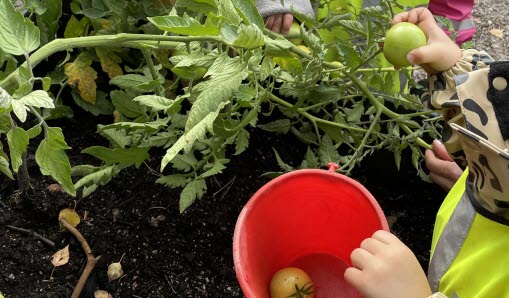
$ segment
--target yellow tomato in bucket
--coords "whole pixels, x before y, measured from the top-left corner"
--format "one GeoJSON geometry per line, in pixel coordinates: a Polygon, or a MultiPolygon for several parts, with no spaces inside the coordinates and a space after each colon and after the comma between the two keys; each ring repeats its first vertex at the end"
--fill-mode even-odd
{"type": "Polygon", "coordinates": [[[298,268],[293,267],[289,267],[280,270],[274,274],[270,284],[270,297],[273,298],[301,297],[304,298],[315,298],[314,286],[310,278],[307,273],[302,270],[298,268]]]}

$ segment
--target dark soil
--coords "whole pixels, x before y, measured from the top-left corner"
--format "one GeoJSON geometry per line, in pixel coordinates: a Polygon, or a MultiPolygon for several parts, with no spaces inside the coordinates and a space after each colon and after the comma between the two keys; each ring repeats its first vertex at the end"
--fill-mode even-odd
{"type": "MultiPolygon", "coordinates": [[[[293,137],[265,134],[258,132],[251,137],[249,150],[235,158],[224,173],[208,181],[208,192],[182,215],[178,211],[179,190],[172,190],[154,183],[156,177],[146,167],[127,169],[110,183],[78,203],[76,210],[82,215],[87,210],[89,218],[77,227],[88,241],[95,255],[101,257],[89,281],[86,297],[92,297],[96,288],[107,290],[116,297],[242,297],[235,275],[231,251],[232,237],[237,216],[246,202],[269,179],[260,177],[263,172],[278,170],[272,148],[276,148],[285,161],[297,163],[303,156],[306,148],[293,137]],[[122,265],[126,275],[119,280],[108,283],[106,272],[108,264],[119,261],[123,254],[122,265]],[[164,216],[157,226],[152,219],[164,216]],[[119,214],[114,220],[113,209],[119,209],[119,214]]],[[[32,155],[28,155],[31,160],[29,170],[34,191],[21,206],[13,207],[9,200],[16,187],[16,183],[0,177],[0,289],[6,297],[69,297],[87,260],[80,245],[71,234],[60,230],[57,219],[59,210],[74,205],[73,199],[64,194],[49,192],[46,187],[54,182],[39,173],[32,155]],[[57,247],[52,248],[28,236],[7,229],[6,224],[32,230],[55,242],[57,247]],[[70,243],[70,262],[55,269],[52,276],[51,255],[70,243]]],[[[433,185],[420,181],[408,160],[403,160],[401,172],[396,170],[391,153],[381,152],[364,160],[362,165],[353,176],[368,188],[379,201],[392,226],[392,230],[413,249],[422,265],[427,266],[434,216],[445,193],[433,185]]],[[[90,145],[108,144],[94,133],[97,119],[84,114],[75,116],[74,120],[62,120],[54,124],[63,127],[68,143],[73,149],[68,153],[73,164],[97,161],[78,153],[90,145]]],[[[154,169],[158,167],[159,160],[155,158],[149,163],[154,169]]],[[[110,119],[99,119],[105,123],[110,119]]]]}

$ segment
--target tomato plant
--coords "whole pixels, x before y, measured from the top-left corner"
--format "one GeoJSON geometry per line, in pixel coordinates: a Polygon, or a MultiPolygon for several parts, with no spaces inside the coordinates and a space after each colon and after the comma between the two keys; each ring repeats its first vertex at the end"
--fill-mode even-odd
{"type": "MultiPolygon", "coordinates": [[[[299,167],[319,168],[333,161],[340,165],[339,172],[350,174],[363,158],[376,150],[391,150],[399,167],[402,150],[410,150],[418,175],[426,177],[421,168],[422,148],[430,148],[425,140],[437,138],[440,118],[421,103],[420,98],[407,92],[406,87],[419,87],[409,75],[411,69],[397,70],[392,67],[381,67],[378,58],[383,51],[377,44],[391,24],[391,9],[384,0],[383,7],[369,7],[348,15],[338,9],[317,20],[295,12],[303,45],[298,47],[284,37],[267,30],[252,1],[236,0],[186,0],[170,1],[132,0],[77,0],[67,3],[56,0],[34,1],[41,4],[38,9],[27,7],[14,8],[10,0],[0,0],[0,19],[6,21],[0,28],[0,137],[7,142],[0,142],[0,171],[20,183],[20,195],[30,189],[26,164],[28,149],[35,147],[35,160],[43,174],[50,176],[69,194],[85,197],[129,167],[147,166],[148,158],[160,160],[160,169],[151,169],[156,183],[180,189],[180,210],[184,211],[207,190],[207,178],[223,172],[233,155],[240,155],[249,145],[249,135],[260,129],[276,133],[290,133],[310,147],[299,167]],[[72,166],[65,152],[70,149],[61,130],[52,119],[72,116],[71,102],[95,116],[110,115],[112,120],[98,125],[97,133],[109,141],[109,146],[92,146],[81,151],[97,159],[96,165],[80,164],[72,166]],[[325,42],[322,35],[338,29],[349,37],[325,42]],[[44,61],[55,68],[49,71],[37,66],[44,61]],[[334,51],[334,62],[325,59],[329,51],[334,51]],[[29,11],[26,17],[20,11],[29,11]]],[[[276,161],[284,172],[294,169],[276,151],[276,161]]]]}
{"type": "Polygon", "coordinates": [[[314,287],[311,279],[306,272],[298,268],[293,267],[289,267],[280,270],[276,272],[271,280],[270,287],[270,298],[286,298],[290,297],[301,298],[314,298],[314,287]]]}
{"type": "Polygon", "coordinates": [[[394,65],[400,67],[410,66],[411,64],[406,57],[409,52],[419,47],[425,46],[427,42],[425,34],[417,25],[406,22],[402,22],[393,26],[388,31],[385,38],[383,51],[384,55],[389,62],[394,65]]]}

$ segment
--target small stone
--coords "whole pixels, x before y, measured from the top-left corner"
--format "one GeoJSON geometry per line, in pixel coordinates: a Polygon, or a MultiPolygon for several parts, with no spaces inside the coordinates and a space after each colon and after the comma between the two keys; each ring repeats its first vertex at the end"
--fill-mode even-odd
{"type": "Polygon", "coordinates": [[[8,277],[9,279],[14,280],[15,278],[14,274],[11,273],[8,277]]]}

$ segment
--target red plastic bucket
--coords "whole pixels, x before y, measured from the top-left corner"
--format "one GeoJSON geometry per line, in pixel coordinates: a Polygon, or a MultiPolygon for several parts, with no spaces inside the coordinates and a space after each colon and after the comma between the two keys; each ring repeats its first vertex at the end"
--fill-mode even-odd
{"type": "Polygon", "coordinates": [[[286,267],[298,267],[309,274],[315,285],[315,298],[361,297],[358,293],[343,280],[344,270],[351,265],[349,255],[366,238],[370,237],[377,230],[389,230],[386,219],[379,205],[370,193],[359,183],[343,175],[334,172],[338,165],[331,165],[331,170],[300,170],[288,173],[269,182],[256,192],[243,209],[237,221],[233,241],[233,255],[237,278],[246,298],[269,298],[269,285],[274,272],[286,267]]]}

